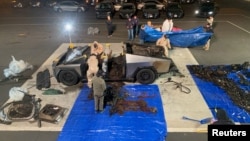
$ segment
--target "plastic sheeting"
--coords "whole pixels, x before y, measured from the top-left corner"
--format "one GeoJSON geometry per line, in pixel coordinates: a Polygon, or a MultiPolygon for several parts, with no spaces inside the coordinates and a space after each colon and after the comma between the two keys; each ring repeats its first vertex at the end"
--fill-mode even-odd
{"type": "MultiPolygon", "coordinates": [[[[213,114],[214,117],[216,117],[216,114],[214,110],[212,109],[217,108],[219,108],[224,109],[227,113],[230,119],[231,119],[235,122],[242,123],[250,123],[250,113],[249,113],[243,109],[238,106],[233,102],[225,91],[216,85],[210,82],[205,81],[197,77],[193,74],[192,75],[192,76],[196,83],[200,91],[208,106],[213,114]]],[[[230,72],[227,77],[233,79],[240,87],[246,91],[250,92],[250,86],[244,86],[239,83],[239,79],[236,75],[236,72],[230,72]]]]}
{"type": "Polygon", "coordinates": [[[22,60],[16,60],[14,56],[10,56],[12,57],[12,61],[9,64],[9,68],[4,69],[4,75],[6,78],[20,75],[20,73],[24,72],[24,71],[29,69],[33,69],[33,66],[27,62],[26,62],[22,60]]]}
{"type": "Polygon", "coordinates": [[[170,40],[171,45],[177,47],[196,47],[205,45],[208,40],[212,35],[214,33],[211,33],[205,32],[202,26],[196,27],[192,29],[186,30],[177,31],[171,32],[162,32],[155,29],[149,26],[145,26],[145,34],[146,32],[145,42],[156,42],[162,35],[167,34],[170,40]]]}
{"type": "Polygon", "coordinates": [[[125,91],[129,94],[127,98],[130,100],[138,100],[138,97],[142,97],[147,103],[149,107],[157,107],[157,113],[150,113],[139,111],[126,111],[123,115],[115,114],[110,117],[109,112],[110,107],[106,107],[104,113],[95,113],[94,108],[94,101],[87,98],[90,90],[86,87],[84,87],[78,97],[66,122],[58,138],[58,141],[150,141],[165,141],[165,137],[167,136],[167,128],[163,110],[161,98],[159,90],[157,85],[127,85],[122,88],[121,94],[125,91]]]}

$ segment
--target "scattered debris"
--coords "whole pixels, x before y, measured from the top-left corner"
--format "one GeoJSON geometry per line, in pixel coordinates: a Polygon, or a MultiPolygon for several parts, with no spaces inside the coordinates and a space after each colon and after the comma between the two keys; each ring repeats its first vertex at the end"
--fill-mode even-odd
{"type": "MultiPolygon", "coordinates": [[[[243,74],[248,74],[250,71],[250,67],[249,62],[245,62],[242,64],[220,65],[209,66],[197,65],[191,65],[187,66],[192,74],[203,80],[214,83],[214,84],[219,86],[221,89],[225,90],[230,98],[235,104],[244,109],[249,113],[250,113],[250,94],[249,90],[243,90],[237,83],[234,79],[230,78],[228,78],[228,74],[232,74],[237,73],[238,73],[238,78],[239,76],[239,70],[243,74]]],[[[245,82],[250,79],[249,77],[247,78],[248,75],[243,75],[247,77],[244,77],[243,80],[239,80],[241,81],[246,81],[243,83],[247,83],[249,82],[245,82]]],[[[240,74],[240,79],[242,79],[242,77],[240,74]]],[[[236,74],[236,78],[237,76],[237,74],[236,74]]]]}
{"type": "Polygon", "coordinates": [[[9,68],[4,69],[4,76],[7,78],[20,75],[20,73],[24,72],[24,71],[29,69],[33,69],[33,66],[27,62],[26,62],[22,60],[17,61],[14,56],[12,56],[12,60],[9,64],[9,68]]]}
{"type": "Polygon", "coordinates": [[[64,92],[58,89],[48,88],[50,89],[43,90],[45,91],[41,94],[48,95],[57,95],[64,94],[64,92]]]}

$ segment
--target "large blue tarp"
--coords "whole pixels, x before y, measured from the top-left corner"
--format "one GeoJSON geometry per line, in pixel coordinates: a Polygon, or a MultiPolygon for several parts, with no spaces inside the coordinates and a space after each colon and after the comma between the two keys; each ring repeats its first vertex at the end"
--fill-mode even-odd
{"type": "MultiPolygon", "coordinates": [[[[224,90],[217,85],[211,82],[209,82],[197,77],[196,75],[191,73],[191,74],[195,82],[207,104],[213,114],[214,117],[216,117],[216,114],[214,108],[219,108],[224,109],[227,113],[229,118],[235,122],[242,123],[250,123],[250,113],[245,110],[237,105],[237,104],[233,102],[225,90],[224,90]]],[[[239,78],[234,70],[233,72],[228,73],[227,77],[231,79],[242,89],[247,92],[250,92],[250,86],[244,85],[241,84],[239,78]]],[[[249,83],[250,82],[250,78],[248,78],[249,83]]],[[[249,68],[249,72],[250,74],[250,70],[249,68]]]]}
{"type": "Polygon", "coordinates": [[[162,35],[167,34],[170,40],[171,45],[177,47],[200,47],[206,44],[206,43],[213,33],[205,32],[203,27],[202,26],[196,27],[192,29],[186,30],[177,31],[169,32],[163,32],[156,30],[156,29],[149,26],[145,26],[145,34],[146,32],[145,38],[145,42],[156,42],[157,40],[158,39],[162,37],[162,35]]]}
{"type": "Polygon", "coordinates": [[[167,128],[163,110],[161,96],[157,85],[127,85],[122,88],[121,94],[122,93],[126,92],[126,100],[135,100],[142,99],[146,101],[149,107],[157,107],[157,113],[153,113],[138,111],[128,111],[121,115],[117,114],[110,116],[109,111],[110,107],[106,107],[104,113],[95,113],[94,108],[94,101],[88,98],[89,90],[87,87],[84,87],[78,97],[61,132],[58,137],[58,141],[165,141],[165,137],[167,136],[167,128]]]}

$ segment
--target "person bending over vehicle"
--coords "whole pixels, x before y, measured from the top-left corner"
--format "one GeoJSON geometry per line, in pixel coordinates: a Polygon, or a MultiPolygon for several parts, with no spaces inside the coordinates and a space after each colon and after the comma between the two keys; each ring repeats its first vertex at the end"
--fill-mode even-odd
{"type": "Polygon", "coordinates": [[[162,37],[157,40],[156,44],[157,46],[161,46],[165,49],[164,50],[165,57],[169,57],[169,53],[168,49],[173,49],[171,47],[169,37],[168,39],[167,35],[164,34],[162,37]]]}
{"type": "Polygon", "coordinates": [[[99,55],[103,53],[103,45],[99,43],[96,41],[95,40],[91,46],[91,54],[94,54],[99,55]]]}

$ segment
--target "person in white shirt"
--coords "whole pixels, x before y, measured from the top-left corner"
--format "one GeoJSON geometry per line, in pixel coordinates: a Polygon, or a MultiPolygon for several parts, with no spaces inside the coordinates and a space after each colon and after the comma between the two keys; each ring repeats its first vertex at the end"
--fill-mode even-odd
{"type": "Polygon", "coordinates": [[[171,32],[173,28],[173,23],[172,19],[166,19],[163,23],[162,28],[162,32],[171,32]]]}

